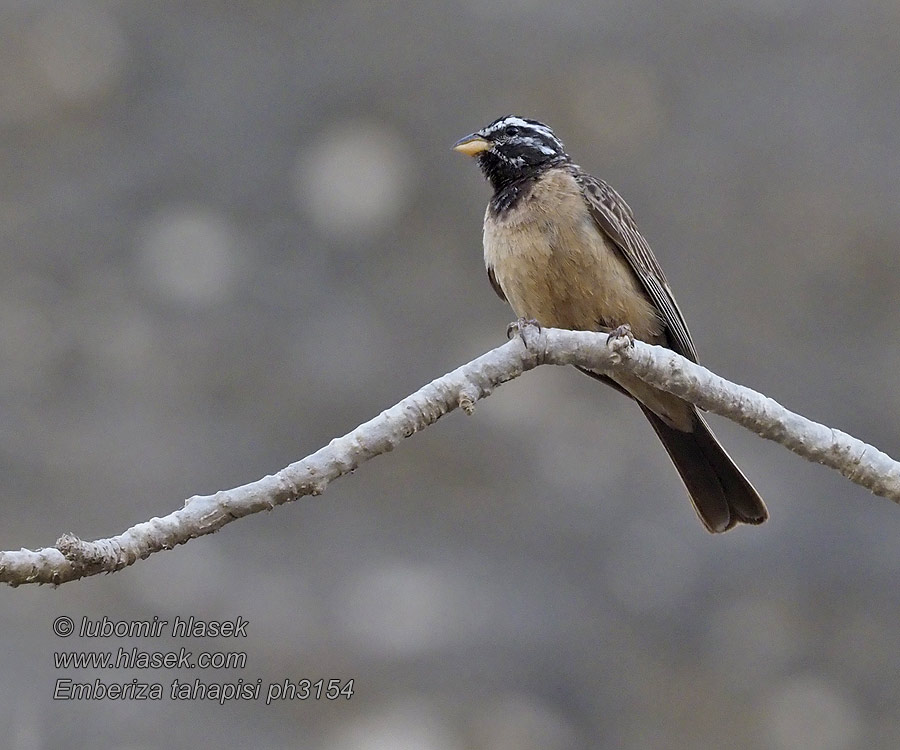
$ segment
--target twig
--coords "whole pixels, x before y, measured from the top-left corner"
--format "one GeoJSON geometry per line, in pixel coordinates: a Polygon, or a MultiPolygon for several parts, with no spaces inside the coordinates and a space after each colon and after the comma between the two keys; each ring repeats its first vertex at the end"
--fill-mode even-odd
{"type": "Polygon", "coordinates": [[[885,454],[847,434],[799,416],[764,395],[728,381],[664,348],[614,338],[609,346],[607,334],[534,328],[526,330],[528,346],[518,337],[421,388],[386,411],[305,458],[255,482],[207,496],[193,496],[178,511],[136,525],[115,537],[88,542],[66,533],[53,548],[0,552],[0,582],[58,584],[103,572],[115,572],[158,551],[172,548],[196,537],[215,532],[233,520],[311,495],[322,494],[330,482],[352,471],[368,460],[393,449],[403,440],[458,407],[471,415],[477,401],[489,395],[494,388],[541,364],[576,365],[602,371],[628,371],[647,382],[717,414],[724,416],[812,461],[827,465],[878,495],[900,502],[900,465],[885,454]]]}

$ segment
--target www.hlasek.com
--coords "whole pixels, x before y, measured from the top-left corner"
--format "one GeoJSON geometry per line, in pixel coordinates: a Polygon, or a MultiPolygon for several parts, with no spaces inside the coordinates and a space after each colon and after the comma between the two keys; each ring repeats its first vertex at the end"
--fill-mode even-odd
{"type": "MultiPolygon", "coordinates": [[[[187,681],[177,678],[167,681],[143,681],[136,678],[124,681],[82,680],[60,677],[54,684],[53,696],[54,700],[204,700],[217,702],[263,700],[267,706],[277,701],[350,699],[354,692],[354,679],[330,678],[289,680],[285,679],[264,684],[262,678],[224,682],[187,681]]],[[[109,650],[54,651],[55,669],[244,669],[247,665],[247,653],[243,651],[201,651],[196,654],[184,647],[167,651],[120,647],[109,650]]],[[[167,620],[115,621],[105,617],[95,620],[84,617],[78,625],[69,616],[59,616],[52,623],[54,635],[65,638],[76,634],[85,638],[157,638],[165,636],[175,638],[247,638],[249,621],[244,618],[222,621],[175,618],[170,628],[167,620]]]]}

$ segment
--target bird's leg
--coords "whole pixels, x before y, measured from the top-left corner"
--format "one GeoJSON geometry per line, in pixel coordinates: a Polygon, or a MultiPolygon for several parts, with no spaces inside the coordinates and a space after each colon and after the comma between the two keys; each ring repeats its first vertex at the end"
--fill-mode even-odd
{"type": "Polygon", "coordinates": [[[527,349],[531,349],[530,342],[533,338],[534,333],[540,334],[541,330],[541,326],[536,319],[527,319],[523,317],[519,317],[518,319],[507,326],[507,337],[510,339],[517,335],[522,338],[523,343],[527,349]]]}

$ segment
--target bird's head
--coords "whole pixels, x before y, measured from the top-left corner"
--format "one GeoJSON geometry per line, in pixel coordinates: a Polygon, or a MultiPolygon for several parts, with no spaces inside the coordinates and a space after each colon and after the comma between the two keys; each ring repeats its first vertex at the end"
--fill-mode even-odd
{"type": "Polygon", "coordinates": [[[478,131],[463,138],[454,145],[454,150],[476,158],[481,169],[496,191],[500,190],[516,181],[533,175],[548,167],[569,161],[564,146],[549,127],[537,121],[513,115],[500,118],[478,131]]]}

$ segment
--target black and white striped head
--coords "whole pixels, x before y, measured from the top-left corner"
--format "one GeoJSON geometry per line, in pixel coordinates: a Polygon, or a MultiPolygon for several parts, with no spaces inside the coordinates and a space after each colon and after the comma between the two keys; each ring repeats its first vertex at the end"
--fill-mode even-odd
{"type": "Polygon", "coordinates": [[[548,167],[569,161],[564,146],[548,126],[537,121],[509,114],[496,120],[484,128],[463,138],[454,145],[454,150],[477,158],[480,167],[497,192],[516,181],[537,174],[548,167]]]}

